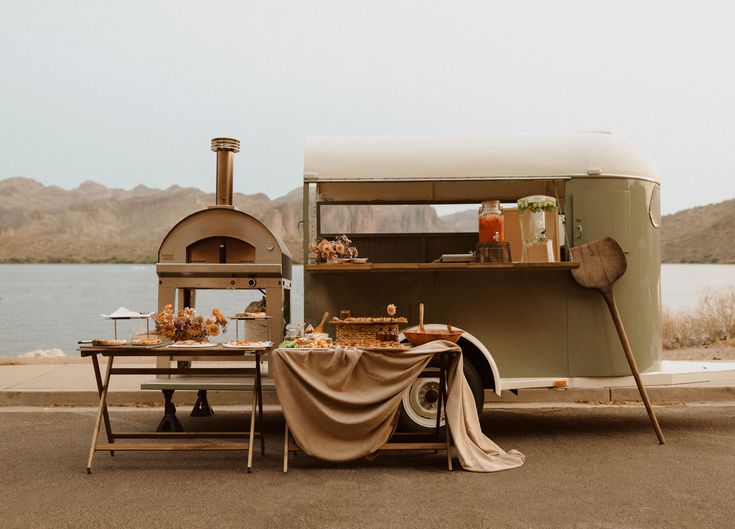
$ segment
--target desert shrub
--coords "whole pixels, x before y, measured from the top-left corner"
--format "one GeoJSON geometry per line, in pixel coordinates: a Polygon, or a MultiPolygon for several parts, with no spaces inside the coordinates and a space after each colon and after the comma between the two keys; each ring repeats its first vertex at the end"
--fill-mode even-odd
{"type": "Polygon", "coordinates": [[[662,344],[665,349],[675,349],[685,347],[692,347],[709,345],[721,341],[730,341],[735,339],[735,287],[722,293],[702,296],[697,307],[692,312],[680,313],[663,312],[662,319],[663,340],[662,344]]]}

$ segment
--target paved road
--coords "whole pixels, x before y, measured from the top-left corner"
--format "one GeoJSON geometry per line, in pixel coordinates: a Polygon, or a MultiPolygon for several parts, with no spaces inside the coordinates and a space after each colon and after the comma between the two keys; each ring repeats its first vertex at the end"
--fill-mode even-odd
{"type": "MultiPolygon", "coordinates": [[[[378,458],[339,465],[326,464],[301,454],[292,459],[290,473],[281,473],[282,417],[279,412],[267,412],[267,456],[256,456],[254,473],[244,473],[244,456],[234,453],[118,453],[114,458],[100,452],[93,475],[87,475],[84,468],[94,417],[93,410],[35,411],[0,410],[0,528],[122,528],[317,527],[336,528],[361,527],[564,528],[587,529],[638,528],[732,528],[734,523],[733,479],[735,468],[735,406],[658,408],[659,417],[669,443],[658,446],[642,407],[601,407],[550,409],[518,408],[494,410],[483,414],[483,428],[503,447],[520,449],[528,456],[525,467],[495,474],[478,474],[461,471],[446,472],[442,454],[382,454],[378,458]]],[[[148,429],[155,425],[160,412],[155,410],[113,410],[111,419],[121,429],[148,429]]],[[[246,418],[243,412],[220,410],[215,418],[191,420],[181,413],[186,428],[240,427],[246,418]]]]}

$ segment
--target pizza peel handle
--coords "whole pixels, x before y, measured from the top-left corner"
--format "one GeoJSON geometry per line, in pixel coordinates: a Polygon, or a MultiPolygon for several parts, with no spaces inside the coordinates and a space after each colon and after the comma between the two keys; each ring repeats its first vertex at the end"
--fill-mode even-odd
{"type": "Polygon", "coordinates": [[[613,285],[626,271],[627,263],[623,250],[614,239],[608,237],[571,248],[572,259],[580,264],[579,268],[573,269],[572,274],[577,283],[586,288],[591,288],[600,291],[607,304],[631,370],[647,412],[660,444],[665,444],[665,439],[652,408],[651,403],[641,379],[613,294],[613,285]]]}

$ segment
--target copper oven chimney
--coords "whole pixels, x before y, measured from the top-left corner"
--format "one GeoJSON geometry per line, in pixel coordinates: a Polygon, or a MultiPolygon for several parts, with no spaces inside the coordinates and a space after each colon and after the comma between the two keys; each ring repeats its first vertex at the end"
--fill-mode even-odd
{"type": "Polygon", "coordinates": [[[240,152],[240,144],[239,140],[231,138],[215,138],[211,140],[211,150],[217,153],[216,188],[216,205],[221,206],[233,206],[233,165],[234,153],[240,152]]]}

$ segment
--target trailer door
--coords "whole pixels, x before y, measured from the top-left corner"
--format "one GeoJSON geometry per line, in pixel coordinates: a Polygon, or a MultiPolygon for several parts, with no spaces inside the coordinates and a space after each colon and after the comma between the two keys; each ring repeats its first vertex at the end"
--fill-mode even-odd
{"type": "Polygon", "coordinates": [[[572,207],[573,215],[572,219],[573,241],[574,246],[582,244],[609,236],[614,238],[621,246],[626,254],[631,251],[631,213],[630,194],[629,190],[591,189],[583,189],[572,192],[572,207]]]}

